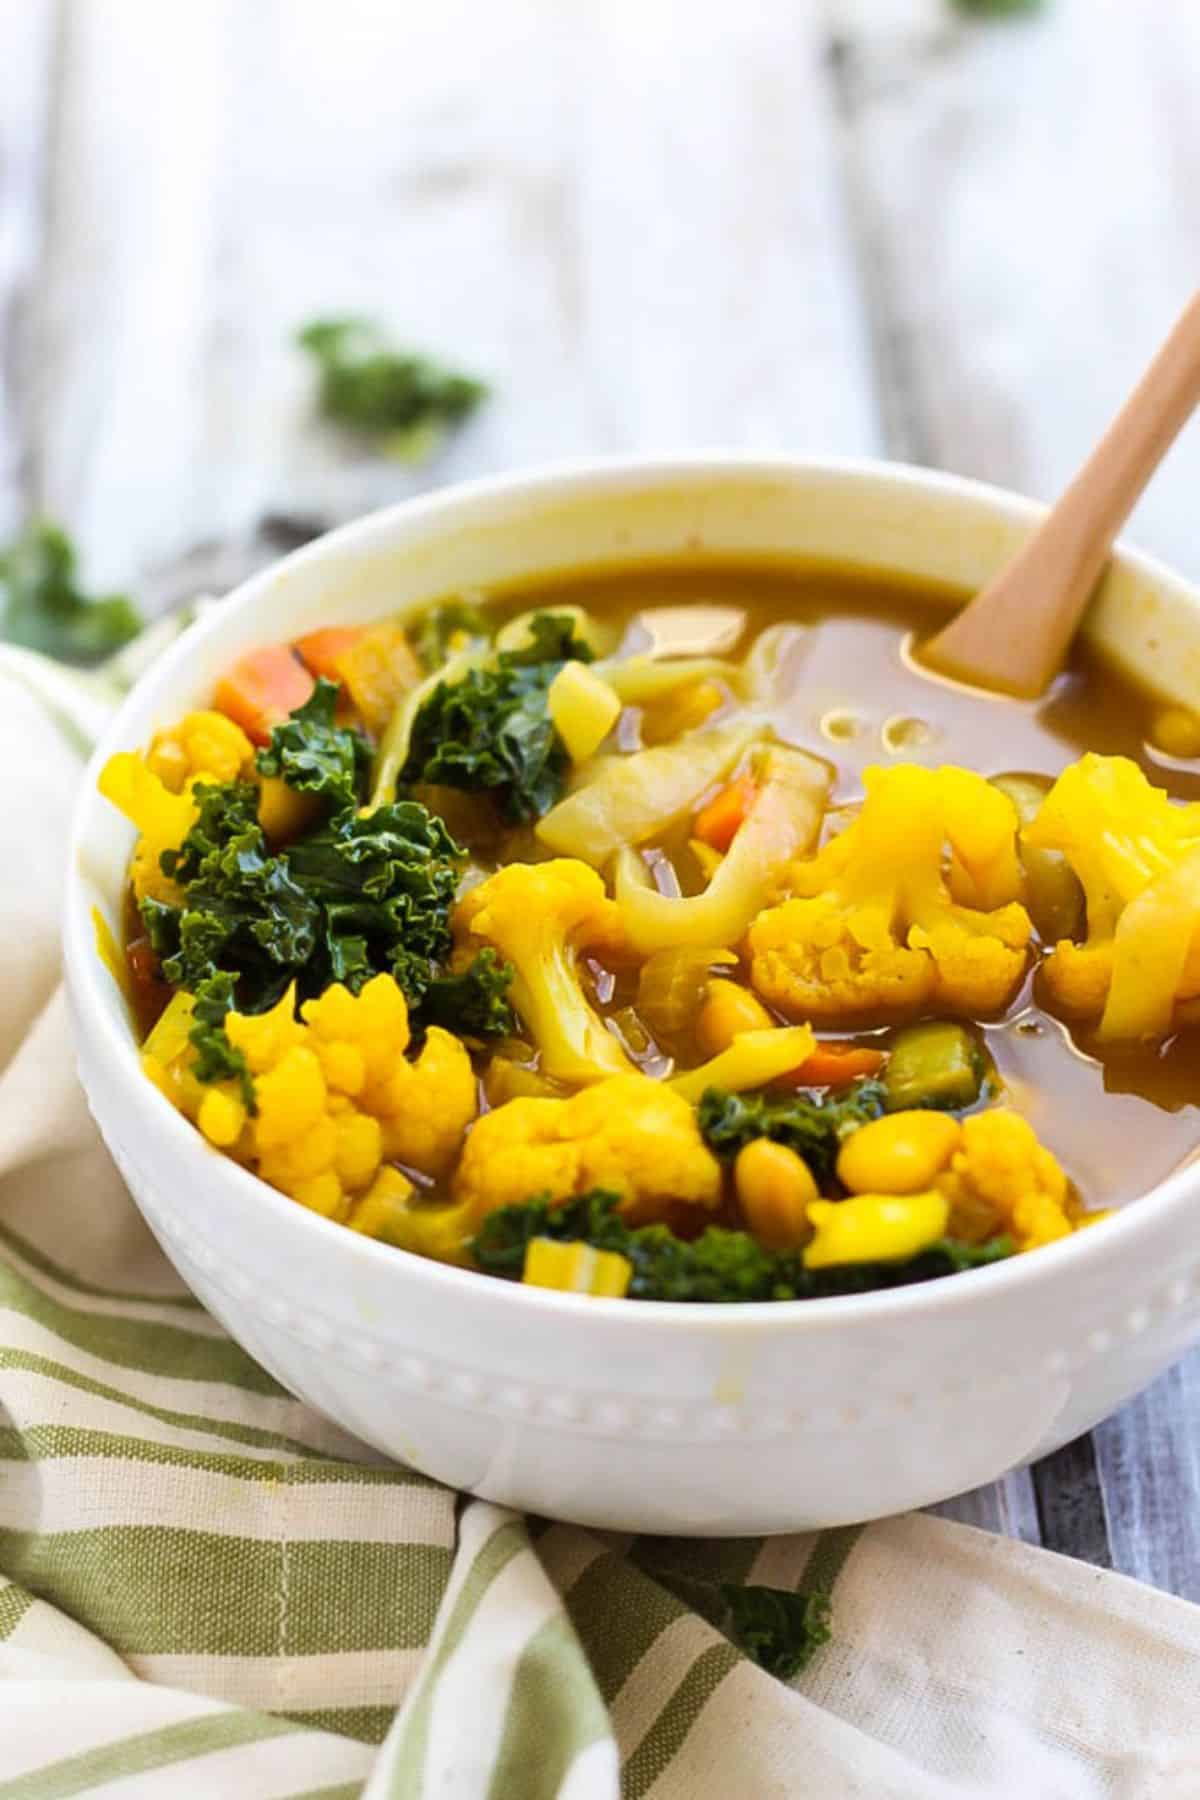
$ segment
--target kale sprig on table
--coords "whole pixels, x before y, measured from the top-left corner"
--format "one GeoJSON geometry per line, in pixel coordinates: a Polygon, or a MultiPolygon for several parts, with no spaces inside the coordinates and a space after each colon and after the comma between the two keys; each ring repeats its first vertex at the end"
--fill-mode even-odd
{"type": "Polygon", "coordinates": [[[124,595],[87,596],[77,584],[75,552],[64,531],[46,520],[33,520],[0,554],[0,638],[63,662],[84,666],[94,665],[114,654],[137,635],[143,623],[133,603],[124,595]]]}
{"type": "Polygon", "coordinates": [[[375,323],[365,318],[348,316],[315,319],[297,333],[297,343],[313,357],[318,367],[318,405],[324,417],[345,428],[380,441],[386,447],[412,459],[434,449],[446,432],[466,419],[487,398],[487,386],[475,378],[442,365],[424,355],[397,349],[375,323]]]}

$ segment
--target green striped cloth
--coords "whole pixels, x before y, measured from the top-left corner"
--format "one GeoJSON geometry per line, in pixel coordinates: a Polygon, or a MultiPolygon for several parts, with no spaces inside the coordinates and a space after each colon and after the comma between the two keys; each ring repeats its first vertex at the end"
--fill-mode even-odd
{"type": "Polygon", "coordinates": [[[531,1520],[458,1496],[380,1458],[278,1388],[186,1294],[148,1235],[95,1135],[77,1087],[56,962],[63,845],[81,749],[108,705],[108,692],[10,655],[0,671],[0,1019],[0,1800],[225,1796],[384,1800],[740,1800],[744,1797],[1146,1796],[1200,1794],[1200,1738],[1192,1734],[1200,1656],[1200,1614],[1187,1604],[1015,1543],[921,1516],[817,1536],[715,1543],[623,1538],[531,1520]],[[832,1637],[790,1684],[758,1668],[722,1630],[721,1582],[832,1596],[832,1637]]]}

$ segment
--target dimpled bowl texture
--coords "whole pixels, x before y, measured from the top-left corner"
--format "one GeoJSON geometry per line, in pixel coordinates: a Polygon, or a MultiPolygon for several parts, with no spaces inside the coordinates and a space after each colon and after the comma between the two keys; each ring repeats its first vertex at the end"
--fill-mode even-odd
{"type": "MultiPolygon", "coordinates": [[[[325,624],[402,612],[445,594],[577,565],[619,564],[640,557],[768,554],[840,562],[970,589],[992,575],[1040,515],[1028,501],[960,480],[890,465],[707,457],[578,465],[454,488],[362,520],[313,544],[246,584],[181,638],[130,695],[93,758],[74,822],[64,951],[82,1081],[101,1131],[151,1229],[195,1295],[284,1386],[380,1450],[447,1483],[522,1509],[602,1527],[683,1534],[759,1534],[848,1523],[924,1505],[990,1480],[1082,1433],[1155,1376],[1200,1333],[1200,1247],[1195,1228],[1199,1173],[1184,1170],[1117,1217],[1062,1243],[977,1273],[873,1296],[723,1308],[600,1300],[520,1287],[425,1261],[361,1237],[303,1209],[212,1150],[140,1073],[131,1019],[95,947],[94,908],[117,930],[131,829],[94,791],[100,764],[209,698],[216,676],[241,650],[325,624]]],[[[1091,638],[1165,694],[1181,699],[1200,691],[1200,600],[1186,584],[1134,553],[1120,551],[1088,620],[1091,638]]]]}

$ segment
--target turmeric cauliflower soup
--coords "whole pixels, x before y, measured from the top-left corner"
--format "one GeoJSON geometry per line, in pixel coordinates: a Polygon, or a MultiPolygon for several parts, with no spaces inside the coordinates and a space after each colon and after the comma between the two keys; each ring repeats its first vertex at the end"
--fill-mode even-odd
{"type": "Polygon", "coordinates": [[[214,1146],[305,1207],[397,1248],[528,1283],[590,1294],[690,1301],[794,1300],[873,1289],[965,1271],[1063,1238],[1159,1180],[1188,1156],[1196,1136],[1194,1023],[1200,1009],[1200,722],[1153,703],[1081,657],[1037,705],[971,693],[923,674],[909,644],[935,623],[927,595],[832,570],[672,562],[441,602],[406,622],[329,628],[246,654],[219,681],[210,703],[104,767],[101,791],[135,825],[123,973],[141,1026],[144,1073],[214,1146]]]}

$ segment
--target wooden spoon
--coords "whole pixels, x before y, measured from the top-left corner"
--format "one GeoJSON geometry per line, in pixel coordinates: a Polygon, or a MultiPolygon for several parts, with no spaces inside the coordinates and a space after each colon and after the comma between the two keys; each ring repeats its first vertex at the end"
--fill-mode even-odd
{"type": "Polygon", "coordinates": [[[1189,303],[1139,383],[1075,479],[1017,554],[943,630],[921,646],[917,655],[933,669],[973,685],[1027,697],[1040,695],[1061,667],[1093,589],[1106,564],[1113,540],[1166,452],[1200,401],[1200,292],[1189,303]]]}

